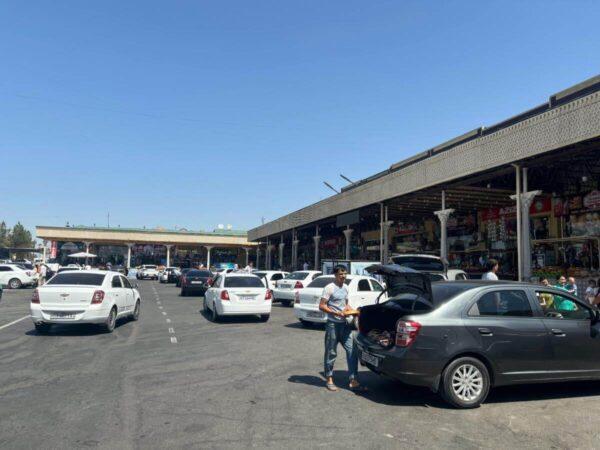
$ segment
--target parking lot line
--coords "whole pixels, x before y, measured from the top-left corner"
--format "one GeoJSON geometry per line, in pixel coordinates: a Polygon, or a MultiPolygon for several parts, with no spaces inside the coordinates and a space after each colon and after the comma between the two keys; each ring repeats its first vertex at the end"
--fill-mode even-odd
{"type": "Polygon", "coordinates": [[[0,326],[0,330],[8,327],[19,322],[28,318],[32,316],[28,315],[14,321],[4,325],[0,326]]]}
{"type": "Polygon", "coordinates": [[[171,337],[171,343],[176,343],[178,342],[176,337],[171,337]]]}
{"type": "Polygon", "coordinates": [[[166,321],[167,323],[171,323],[171,319],[167,318],[166,321]]]}
{"type": "Polygon", "coordinates": [[[163,311],[162,313],[163,315],[167,315],[167,313],[163,311]]]}
{"type": "Polygon", "coordinates": [[[174,334],[174,328],[169,328],[169,332],[170,334],[174,334]]]}

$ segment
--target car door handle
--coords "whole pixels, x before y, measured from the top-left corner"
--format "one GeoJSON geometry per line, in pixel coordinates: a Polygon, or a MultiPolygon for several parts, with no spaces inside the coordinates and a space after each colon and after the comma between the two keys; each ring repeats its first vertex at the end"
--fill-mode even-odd
{"type": "Polygon", "coordinates": [[[488,336],[492,336],[493,334],[491,330],[487,328],[478,328],[478,330],[481,335],[488,336]]]}
{"type": "Polygon", "coordinates": [[[558,329],[552,329],[552,334],[556,336],[566,336],[566,335],[562,330],[558,329]]]}

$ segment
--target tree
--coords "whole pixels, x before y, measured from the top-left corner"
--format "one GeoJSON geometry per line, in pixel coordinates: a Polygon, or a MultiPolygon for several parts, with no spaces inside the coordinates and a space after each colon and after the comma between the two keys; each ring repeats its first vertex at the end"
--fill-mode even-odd
{"type": "Polygon", "coordinates": [[[6,225],[6,224],[3,220],[0,224],[0,247],[8,247],[9,245],[9,235],[10,231],[6,225]]]}
{"type": "Polygon", "coordinates": [[[34,244],[31,234],[19,221],[12,229],[9,235],[9,246],[13,248],[33,248],[34,244]]]}

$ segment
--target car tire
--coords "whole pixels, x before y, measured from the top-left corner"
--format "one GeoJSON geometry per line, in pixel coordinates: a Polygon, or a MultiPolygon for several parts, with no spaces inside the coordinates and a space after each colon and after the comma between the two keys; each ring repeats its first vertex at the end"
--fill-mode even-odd
{"type": "Polygon", "coordinates": [[[301,324],[304,328],[312,328],[312,322],[307,321],[303,319],[299,319],[299,320],[301,324]]]}
{"type": "Polygon", "coordinates": [[[292,307],[292,309],[294,305],[294,301],[292,300],[288,301],[286,303],[287,308],[288,307],[292,307]]]}
{"type": "Polygon", "coordinates": [[[17,278],[12,278],[14,279],[10,279],[8,283],[9,288],[14,289],[20,289],[22,286],[22,282],[17,278]]]}
{"type": "Polygon", "coordinates": [[[104,331],[108,333],[112,333],[114,331],[116,324],[116,320],[117,312],[116,307],[113,307],[110,312],[108,317],[103,325],[104,331]]]}
{"type": "Polygon", "coordinates": [[[131,316],[131,320],[134,321],[138,321],[139,319],[141,304],[140,300],[137,300],[135,305],[134,310],[131,316]]]}
{"type": "Polygon", "coordinates": [[[220,321],[220,317],[216,308],[216,306],[217,305],[213,304],[213,308],[210,311],[210,318],[211,322],[217,323],[220,321]]]}
{"type": "Polygon", "coordinates": [[[270,316],[270,314],[264,314],[260,315],[260,321],[263,322],[267,322],[269,320],[270,316]]]}
{"type": "Polygon", "coordinates": [[[37,333],[40,334],[44,334],[48,332],[49,332],[51,325],[46,323],[35,323],[34,325],[37,333]]]}
{"type": "Polygon", "coordinates": [[[441,393],[444,400],[457,408],[465,409],[476,408],[480,406],[485,400],[489,392],[490,386],[490,378],[488,370],[484,363],[478,359],[473,357],[461,357],[451,362],[444,370],[442,374],[442,386],[441,393]]]}

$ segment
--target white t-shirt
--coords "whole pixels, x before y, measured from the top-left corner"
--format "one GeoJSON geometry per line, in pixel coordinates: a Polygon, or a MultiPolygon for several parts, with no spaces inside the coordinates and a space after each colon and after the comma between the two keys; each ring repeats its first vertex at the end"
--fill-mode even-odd
{"type": "MultiPolygon", "coordinates": [[[[348,302],[348,290],[345,284],[340,287],[333,282],[327,285],[323,290],[321,297],[327,301],[327,306],[332,310],[342,312],[348,302]]],[[[345,319],[336,316],[332,314],[327,314],[327,320],[332,322],[341,323],[345,322],[345,319]]]]}
{"type": "Polygon", "coordinates": [[[498,279],[497,275],[494,272],[490,271],[483,274],[481,279],[484,280],[486,280],[497,281],[498,279]]]}

